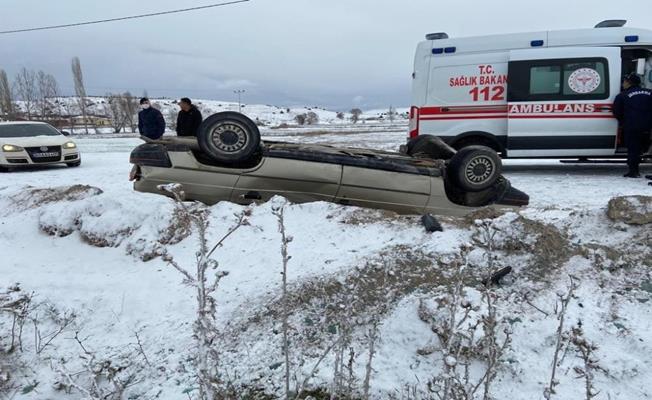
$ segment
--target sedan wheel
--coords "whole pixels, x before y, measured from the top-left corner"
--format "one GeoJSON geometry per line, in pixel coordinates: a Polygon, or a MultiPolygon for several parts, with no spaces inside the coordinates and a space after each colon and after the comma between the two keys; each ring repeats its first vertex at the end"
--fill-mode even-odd
{"type": "Polygon", "coordinates": [[[479,156],[472,158],[468,163],[465,170],[465,177],[468,182],[472,184],[480,184],[488,180],[494,173],[495,167],[493,162],[490,158],[483,155],[479,155],[479,156]]]}
{"type": "Polygon", "coordinates": [[[198,138],[198,142],[202,151],[215,161],[228,164],[236,163],[245,161],[251,157],[259,147],[260,143],[260,134],[258,128],[253,121],[242,114],[234,112],[223,112],[212,115],[203,121],[199,129],[198,138]]]}
{"type": "Polygon", "coordinates": [[[211,139],[216,148],[220,149],[222,151],[231,153],[236,152],[244,148],[247,142],[247,137],[246,128],[236,123],[230,122],[226,122],[217,125],[213,130],[211,134],[211,139]]]}
{"type": "Polygon", "coordinates": [[[457,186],[466,191],[476,192],[484,190],[492,186],[500,176],[502,169],[502,164],[500,159],[496,152],[490,148],[483,146],[469,146],[463,148],[454,155],[449,165],[449,176],[457,186]]]}

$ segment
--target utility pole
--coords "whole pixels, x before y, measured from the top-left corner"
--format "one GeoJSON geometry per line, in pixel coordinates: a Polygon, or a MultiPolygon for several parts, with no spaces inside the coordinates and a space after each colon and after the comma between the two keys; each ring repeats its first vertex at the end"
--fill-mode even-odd
{"type": "Polygon", "coordinates": [[[242,112],[241,110],[242,106],[241,103],[241,95],[247,91],[243,89],[238,89],[240,90],[234,90],[233,93],[238,95],[238,108],[240,113],[242,112]]]}

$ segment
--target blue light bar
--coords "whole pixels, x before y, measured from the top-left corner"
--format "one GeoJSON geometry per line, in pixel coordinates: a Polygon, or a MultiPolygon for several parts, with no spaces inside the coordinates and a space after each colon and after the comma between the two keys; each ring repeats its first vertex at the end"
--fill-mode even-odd
{"type": "Polygon", "coordinates": [[[445,53],[455,53],[456,51],[456,47],[446,47],[444,50],[445,53]]]}
{"type": "Polygon", "coordinates": [[[542,47],[544,44],[544,40],[532,40],[531,43],[531,47],[542,47]]]}
{"type": "Polygon", "coordinates": [[[433,48],[432,51],[433,54],[442,54],[444,53],[444,49],[442,48],[433,48]]]}
{"type": "Polygon", "coordinates": [[[637,35],[630,35],[625,37],[625,42],[630,43],[634,42],[638,42],[639,40],[639,36],[637,35]]]}

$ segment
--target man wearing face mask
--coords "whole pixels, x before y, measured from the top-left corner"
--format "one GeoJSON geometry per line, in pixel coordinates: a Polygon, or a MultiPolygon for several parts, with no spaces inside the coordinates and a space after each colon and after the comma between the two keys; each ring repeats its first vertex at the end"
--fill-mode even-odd
{"type": "Polygon", "coordinates": [[[152,107],[148,98],[142,98],[140,101],[141,110],[138,115],[139,121],[138,125],[140,134],[154,140],[159,139],[163,134],[165,130],[165,121],[162,113],[158,110],[152,107]]]}

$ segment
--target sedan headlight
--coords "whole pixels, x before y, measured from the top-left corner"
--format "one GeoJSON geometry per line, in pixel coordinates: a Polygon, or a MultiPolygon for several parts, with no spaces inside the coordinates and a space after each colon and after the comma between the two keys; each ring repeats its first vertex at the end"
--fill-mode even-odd
{"type": "Polygon", "coordinates": [[[64,150],[65,149],[75,149],[77,147],[75,143],[71,141],[67,142],[63,145],[64,150]]]}
{"type": "Polygon", "coordinates": [[[19,152],[24,150],[22,147],[9,144],[6,144],[2,146],[2,150],[5,152],[19,152]]]}

